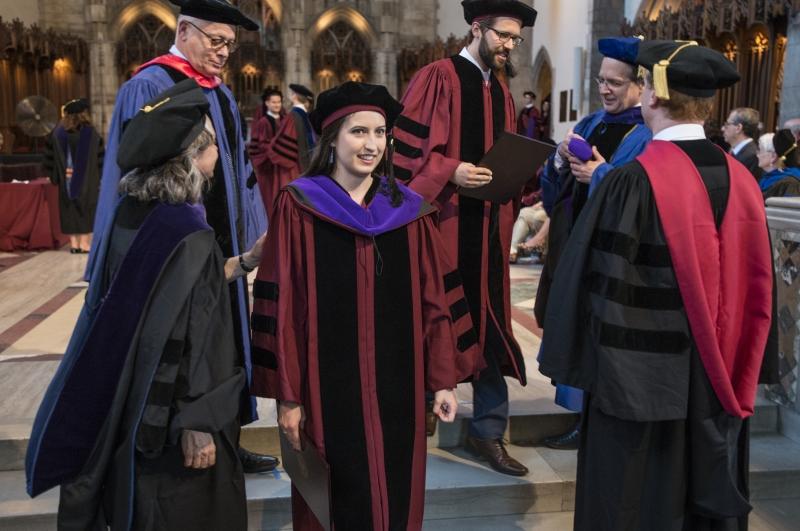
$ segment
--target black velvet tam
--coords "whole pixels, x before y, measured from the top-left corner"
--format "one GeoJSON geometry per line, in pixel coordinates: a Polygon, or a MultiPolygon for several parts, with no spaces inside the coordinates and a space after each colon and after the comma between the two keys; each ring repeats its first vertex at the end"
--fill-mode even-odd
{"type": "Polygon", "coordinates": [[[225,0],[170,0],[171,3],[180,7],[180,14],[189,16],[206,21],[223,23],[235,26],[240,26],[247,30],[254,31],[259,29],[258,24],[246,16],[235,6],[225,0]]]}
{"type": "Polygon", "coordinates": [[[653,72],[654,82],[658,93],[658,77],[656,69],[666,67],[666,80],[670,89],[695,97],[713,97],[716,90],[731,86],[741,79],[737,71],[735,65],[719,52],[700,45],[687,45],[687,41],[651,40],[640,42],[636,63],[653,72]]]}
{"type": "Polygon", "coordinates": [[[309,118],[315,131],[320,134],[327,122],[331,122],[340,117],[344,113],[348,114],[362,110],[379,110],[385,116],[387,129],[391,129],[403,108],[402,104],[391,96],[385,86],[349,81],[323,92],[319,95],[316,107],[311,113],[309,118]]]}
{"type": "Polygon", "coordinates": [[[181,154],[195,140],[205,127],[205,118],[209,109],[209,103],[203,92],[193,79],[187,79],[178,83],[148,102],[128,123],[121,138],[117,158],[117,162],[122,172],[126,173],[136,168],[145,168],[156,167],[181,154]]]}
{"type": "Polygon", "coordinates": [[[488,17],[508,17],[515,18],[521,21],[523,27],[534,25],[537,15],[537,11],[528,5],[518,0],[464,0],[461,2],[464,12],[464,16],[467,23],[471,24],[477,19],[488,17]]]}
{"type": "Polygon", "coordinates": [[[308,88],[303,85],[299,84],[289,84],[289,88],[294,92],[299,95],[309,98],[313,99],[314,95],[312,91],[308,88]]]}
{"type": "Polygon", "coordinates": [[[89,101],[83,98],[79,98],[70,101],[63,105],[62,110],[62,114],[78,114],[84,111],[89,109],[89,101]]]}

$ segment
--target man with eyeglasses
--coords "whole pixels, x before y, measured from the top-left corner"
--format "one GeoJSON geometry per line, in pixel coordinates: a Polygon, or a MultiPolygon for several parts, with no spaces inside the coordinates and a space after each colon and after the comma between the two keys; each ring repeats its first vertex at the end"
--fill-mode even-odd
{"type": "MultiPolygon", "coordinates": [[[[604,108],[585,117],[569,132],[547,164],[541,178],[544,209],[550,217],[548,252],[540,280],[534,310],[538,324],[543,324],[551,284],[562,252],[580,212],[592,191],[610,170],[635,158],[651,140],[651,132],[644,124],[640,108],[641,81],[638,77],[638,68],[634,63],[640,40],[636,38],[605,38],[598,41],[598,49],[604,56],[596,82],[604,108]],[[586,140],[592,147],[592,156],[584,161],[570,151],[569,144],[572,139],[586,140]]],[[[556,403],[573,412],[581,412],[583,397],[580,390],[559,384],[556,388],[556,403]]],[[[545,445],[557,449],[577,449],[580,422],[566,432],[545,438],[545,445]]]]}
{"type": "MultiPolygon", "coordinates": [[[[215,130],[219,154],[210,188],[203,199],[207,221],[214,230],[217,242],[227,260],[225,271],[229,282],[236,343],[241,365],[245,367],[250,378],[251,357],[249,323],[249,298],[246,276],[260,261],[260,236],[266,231],[266,218],[258,187],[248,188],[246,184],[253,169],[246,156],[240,114],[233,94],[220,77],[229,57],[236,49],[236,27],[251,31],[258,30],[258,25],[243,14],[234,5],[222,0],[169,0],[180,8],[174,44],[168,53],[141,65],[130,80],[123,84],[118,93],[108,136],[108,147],[103,170],[100,194],[94,226],[95,235],[85,276],[91,283],[95,265],[108,237],[106,233],[118,201],[118,184],[122,175],[116,160],[121,136],[127,124],[146,102],[178,82],[188,78],[194,79],[202,89],[210,105],[210,117],[215,130]]],[[[240,447],[240,456],[245,472],[264,472],[274,469],[278,462],[276,458],[252,453],[240,447]]],[[[255,400],[245,391],[242,396],[240,417],[243,425],[256,418],[255,400]]]]}
{"type": "Polygon", "coordinates": [[[760,115],[757,109],[741,107],[732,110],[729,114],[728,118],[721,128],[724,139],[730,146],[730,153],[749,170],[758,181],[763,173],[758,164],[757,150],[757,144],[755,140],[759,136],[760,115]]]}
{"type": "Polygon", "coordinates": [[[487,461],[496,471],[517,476],[527,475],[529,468],[507,454],[503,439],[508,420],[508,388],[503,376],[515,377],[524,385],[526,381],[524,359],[511,327],[508,257],[515,215],[513,202],[501,205],[458,195],[458,189],[483,186],[492,179],[491,170],[475,166],[503,131],[516,132],[516,115],[513,101],[504,79],[510,71],[510,54],[522,41],[520,30],[535,23],[536,11],[525,3],[515,0],[463,0],[462,4],[472,40],[458,55],[434,62],[420,70],[411,81],[403,99],[404,109],[394,128],[395,175],[440,209],[439,227],[449,254],[459,265],[460,278],[447,278],[448,287],[454,288],[463,283],[468,305],[452,308],[454,321],[470,312],[473,324],[459,331],[458,348],[462,353],[477,343],[483,352],[487,366],[473,385],[473,417],[466,444],[468,449],[487,461]]]}

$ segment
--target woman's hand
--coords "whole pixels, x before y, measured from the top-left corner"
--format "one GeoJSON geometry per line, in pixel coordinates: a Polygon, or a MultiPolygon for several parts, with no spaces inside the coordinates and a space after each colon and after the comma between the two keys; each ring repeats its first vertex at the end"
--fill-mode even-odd
{"type": "Polygon", "coordinates": [[[301,405],[293,402],[280,402],[278,409],[278,421],[279,427],[295,451],[302,451],[300,436],[300,431],[304,418],[304,413],[301,405]]]}
{"type": "Polygon", "coordinates": [[[183,430],[181,437],[181,444],[184,456],[184,466],[197,469],[205,469],[214,466],[216,458],[216,447],[212,436],[208,433],[191,430],[183,430]]]}
{"type": "Polygon", "coordinates": [[[267,234],[266,232],[260,236],[250,250],[249,250],[243,254],[243,259],[247,268],[255,268],[260,264],[263,250],[263,245],[267,234]]]}
{"type": "Polygon", "coordinates": [[[454,391],[449,389],[444,389],[435,392],[433,408],[433,413],[436,414],[441,421],[450,423],[454,421],[458,406],[457,400],[454,391]]]}

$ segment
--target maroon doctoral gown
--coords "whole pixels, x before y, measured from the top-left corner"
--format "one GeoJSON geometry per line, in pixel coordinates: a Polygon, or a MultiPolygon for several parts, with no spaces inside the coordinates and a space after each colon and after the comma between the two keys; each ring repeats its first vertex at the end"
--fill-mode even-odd
{"type": "Polygon", "coordinates": [[[513,101],[504,82],[492,74],[487,85],[478,67],[459,55],[429,64],[418,72],[412,80],[403,99],[404,110],[394,127],[395,174],[426,200],[440,209],[439,228],[448,254],[457,264],[478,336],[480,351],[489,351],[496,355],[504,374],[525,383],[525,368],[520,348],[512,333],[508,258],[516,209],[513,201],[500,205],[458,195],[456,186],[449,181],[460,162],[478,163],[502,131],[515,132],[515,113],[513,101]],[[495,339],[488,346],[487,337],[495,339]]]}
{"type": "MultiPolygon", "coordinates": [[[[280,192],[254,289],[253,335],[254,347],[253,394],[302,404],[305,414],[304,430],[331,467],[332,518],[337,531],[420,530],[422,523],[425,488],[426,439],[425,430],[425,392],[450,388],[479,370],[475,335],[459,278],[440,251],[442,243],[433,223],[433,208],[404,186],[404,203],[396,209],[378,188],[377,179],[366,199],[366,206],[356,204],[340,186],[327,176],[299,178],[280,192]]],[[[293,489],[292,496],[294,530],[319,530],[319,525],[298,492],[293,489]]]]}
{"type": "Polygon", "coordinates": [[[266,155],[272,167],[266,186],[268,188],[267,195],[263,196],[268,219],[270,222],[275,208],[275,200],[280,190],[286,185],[296,179],[307,166],[310,158],[310,152],[313,146],[309,140],[310,126],[306,113],[295,106],[281,121],[276,132],[268,145],[266,155]]]}
{"type": "Polygon", "coordinates": [[[277,180],[273,179],[273,165],[269,156],[269,145],[286,117],[282,111],[280,117],[277,119],[266,113],[261,116],[255,121],[252,129],[251,140],[248,146],[248,154],[253,165],[262,199],[268,216],[271,212],[274,201],[280,188],[277,184],[277,180]]]}

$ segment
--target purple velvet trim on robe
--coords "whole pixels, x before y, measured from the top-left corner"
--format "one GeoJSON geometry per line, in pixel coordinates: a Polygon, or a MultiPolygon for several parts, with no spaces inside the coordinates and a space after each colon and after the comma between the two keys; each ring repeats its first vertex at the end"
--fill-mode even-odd
{"type": "MultiPolygon", "coordinates": [[[[365,207],[354,202],[347,192],[330,177],[322,175],[311,177],[302,177],[295,180],[287,186],[301,202],[321,215],[360,234],[372,237],[388,232],[408,224],[427,212],[427,205],[419,194],[398,183],[403,199],[402,204],[394,208],[390,202],[390,198],[379,189],[370,203],[365,207]]],[[[386,180],[382,177],[381,187],[387,186],[386,180]]]]}
{"type": "MultiPolygon", "coordinates": [[[[73,174],[71,178],[65,182],[65,186],[68,196],[71,200],[75,200],[80,196],[83,183],[85,178],[91,144],[92,132],[92,128],[88,127],[82,127],[79,133],[79,139],[76,152],[71,158],[73,162],[73,174]]],[[[56,130],[55,134],[66,161],[70,159],[68,136],[67,132],[63,127],[59,126],[56,130]]]]}
{"type": "Polygon", "coordinates": [[[642,115],[640,106],[634,106],[616,114],[612,114],[605,111],[602,116],[602,122],[609,124],[615,123],[630,124],[644,124],[644,120],[642,115]]]}
{"type": "Polygon", "coordinates": [[[71,343],[38,411],[29,443],[26,465],[29,495],[33,496],[75,478],[85,466],[113,404],[119,381],[144,311],[157,280],[177,245],[190,234],[202,230],[211,230],[205,221],[202,209],[187,204],[175,205],[161,204],[152,211],[141,226],[114,279],[94,315],[84,342],[71,343]]]}

